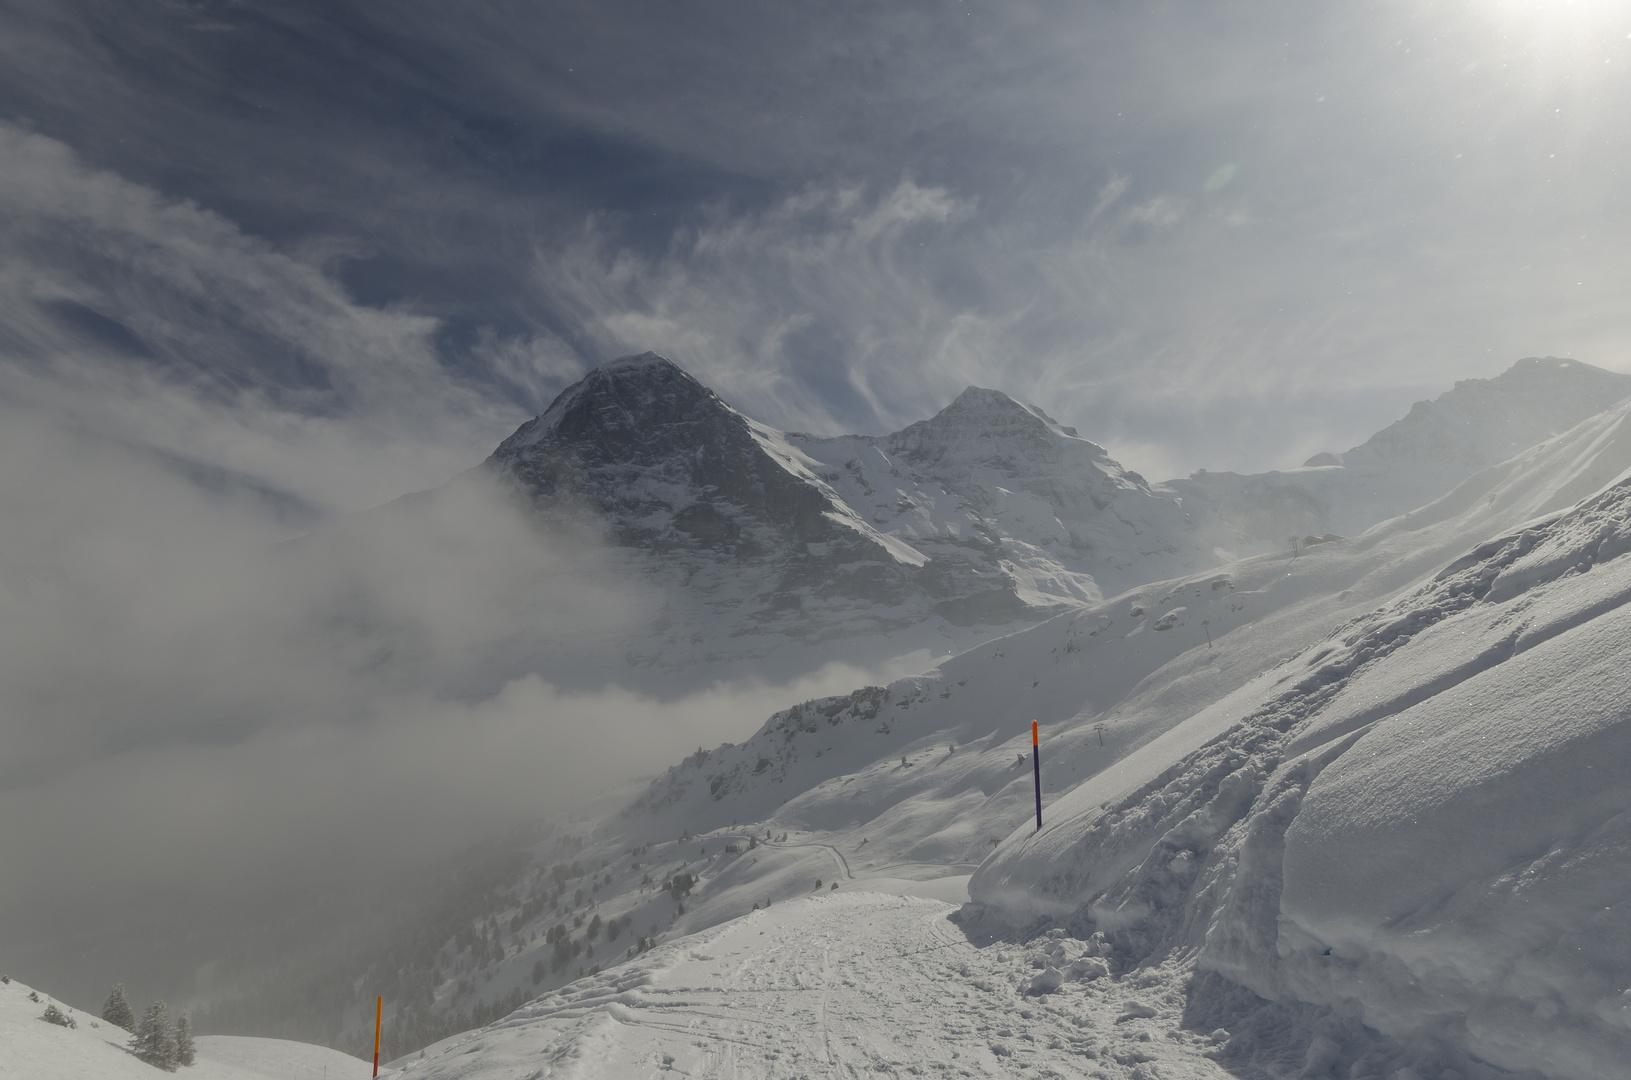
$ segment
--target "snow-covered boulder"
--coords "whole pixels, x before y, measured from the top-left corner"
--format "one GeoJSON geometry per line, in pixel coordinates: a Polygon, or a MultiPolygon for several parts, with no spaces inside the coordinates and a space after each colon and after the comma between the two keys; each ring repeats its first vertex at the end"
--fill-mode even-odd
{"type": "Polygon", "coordinates": [[[1064,980],[1062,973],[1057,968],[1049,966],[1032,978],[1029,983],[1027,992],[1032,995],[1045,995],[1055,993],[1062,987],[1064,980]]]}

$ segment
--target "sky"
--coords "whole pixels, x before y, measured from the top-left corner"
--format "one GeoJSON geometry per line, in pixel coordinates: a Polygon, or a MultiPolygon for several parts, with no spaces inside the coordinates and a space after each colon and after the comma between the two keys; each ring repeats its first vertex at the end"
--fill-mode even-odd
{"type": "Polygon", "coordinates": [[[1267,470],[1358,444],[1420,399],[1539,354],[1631,371],[1631,203],[1631,10],[1611,2],[915,2],[769,5],[740,2],[103,2],[0,2],[0,822],[0,938],[53,912],[62,925],[183,893],[227,900],[456,845],[753,726],[781,702],[875,674],[831,670],[797,686],[729,685],[663,704],[615,686],[587,696],[534,678],[455,696],[439,680],[511,629],[495,610],[517,580],[573,619],[542,636],[639,617],[640,599],[610,577],[563,578],[523,522],[481,507],[408,540],[358,513],[457,476],[596,363],[649,348],[673,358],[750,416],[789,430],[884,433],[931,414],[972,383],[1036,403],[1154,480],[1205,469],[1267,470]],[[278,553],[307,529],[357,519],[306,578],[291,578],[278,553]],[[589,773],[574,730],[643,732],[641,756],[589,773]],[[375,661],[409,641],[415,678],[375,661]]]}

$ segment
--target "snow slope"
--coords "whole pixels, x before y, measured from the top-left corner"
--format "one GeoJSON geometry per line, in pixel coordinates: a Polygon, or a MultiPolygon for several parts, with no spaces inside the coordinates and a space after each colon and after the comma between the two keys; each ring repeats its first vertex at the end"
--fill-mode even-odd
{"type": "Polygon", "coordinates": [[[897,859],[964,863],[983,859],[992,835],[1005,835],[1029,802],[1028,725],[1033,718],[1043,724],[1045,788],[1056,792],[1094,774],[1302,650],[1308,643],[1409,587],[1493,534],[1575,502],[1631,467],[1631,430],[1623,406],[1467,482],[1442,500],[1355,538],[1315,545],[1293,560],[1286,555],[1256,557],[1212,573],[1146,586],[981,646],[919,676],[784,710],[746,742],[696,754],[653,784],[617,826],[629,838],[649,839],[764,820],[770,828],[841,833],[851,845],[875,831],[897,859]]]}
{"type": "MultiPolygon", "coordinates": [[[[1631,634],[1631,480],[1624,475],[1627,408],[1622,405],[1465,486],[1419,516],[1447,522],[1530,488],[1516,504],[1542,515],[1489,539],[1389,604],[1348,621],[1281,668],[1193,714],[1136,753],[1059,799],[1041,833],[1014,832],[973,876],[971,919],[1019,925],[1063,921],[1079,932],[1102,928],[1130,957],[1184,957],[1219,978],[1198,983],[1190,1007],[1223,1009],[1232,982],[1267,1000],[1317,1010],[1332,1054],[1362,1076],[1377,1033],[1413,1050],[1419,1073],[1495,1067],[1575,1080],[1622,1077],[1631,1050],[1631,708],[1624,663],[1631,634]],[[1558,510],[1616,470],[1607,488],[1575,506],[1558,510]]],[[[1242,1064],[1284,1050],[1250,1023],[1228,1052],[1242,1064]]]]}
{"type": "MultiPolygon", "coordinates": [[[[651,952],[610,971],[541,998],[494,1025],[440,1045],[388,1075],[416,1080],[493,1080],[529,1077],[618,1080],[662,1076],[753,1078],[832,1076],[1083,1076],[1221,1080],[1229,1074],[1200,1055],[1214,1040],[1179,1028],[1182,1000],[1167,987],[1076,974],[1046,996],[1024,993],[1048,964],[1075,962],[1098,945],[1061,936],[1030,950],[976,949],[948,919],[952,907],[935,901],[866,893],[838,893],[781,904],[651,952]]],[[[1098,971],[1096,960],[1082,965],[1084,974],[1098,971]]]]}
{"type": "MultiPolygon", "coordinates": [[[[54,1003],[78,1023],[72,1030],[39,1020],[51,998],[14,980],[0,985],[0,1078],[20,1080],[151,1080],[164,1074],[133,1056],[128,1050],[129,1034],[100,1020],[97,1016],[54,1003]]],[[[196,1037],[196,1063],[176,1074],[188,1080],[247,1080],[367,1077],[372,1065],[328,1048],[283,1040],[214,1036],[196,1037]]]]}

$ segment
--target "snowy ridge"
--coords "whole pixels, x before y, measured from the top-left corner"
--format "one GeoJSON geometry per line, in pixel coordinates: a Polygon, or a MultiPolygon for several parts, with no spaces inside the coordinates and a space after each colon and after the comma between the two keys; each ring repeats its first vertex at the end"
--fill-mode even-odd
{"type": "Polygon", "coordinates": [[[1427,577],[1489,535],[1572,504],[1631,468],[1631,424],[1623,407],[1468,481],[1444,499],[1357,538],[1313,545],[1293,561],[1287,555],[1259,556],[1211,573],[1148,585],[1099,604],[1085,606],[960,655],[921,675],[784,709],[745,743],[701,752],[668,770],[624,815],[632,835],[666,835],[675,820],[698,832],[766,818],[800,829],[886,831],[903,858],[980,859],[988,838],[1003,835],[1029,796],[1029,768],[1015,768],[1033,718],[1043,724],[1050,794],[1097,772],[1302,650],[1308,643],[1427,577]],[[911,822],[868,824],[884,812],[906,814],[911,822]],[[931,755],[932,767],[898,767],[903,752],[914,763],[931,755]],[[938,821],[944,836],[917,831],[938,821]]]}
{"type": "Polygon", "coordinates": [[[1182,497],[1193,513],[1215,514],[1240,535],[1235,548],[1245,553],[1253,542],[1277,545],[1288,537],[1333,532],[1350,535],[1433,500],[1479,470],[1505,461],[1550,437],[1562,433],[1631,394],[1631,375],[1608,371],[1570,359],[1530,357],[1519,361],[1495,379],[1465,379],[1434,400],[1416,402],[1407,415],[1344,454],[1321,453],[1309,459],[1302,468],[1251,475],[1204,471],[1162,486],[1182,497]]]}
{"type": "Polygon", "coordinates": [[[1037,410],[996,391],[971,387],[937,415],[885,437],[848,436],[826,439],[794,434],[787,437],[826,468],[822,475],[848,504],[883,529],[942,560],[949,567],[990,575],[980,556],[995,557],[1000,583],[1021,603],[1035,607],[1096,600],[1134,583],[1217,562],[1208,544],[1199,542],[1177,499],[1154,491],[1140,476],[1123,468],[1101,448],[1037,410]]]}
{"type": "Polygon", "coordinates": [[[1413,467],[1429,460],[1472,470],[1504,460],[1631,395],[1631,375],[1607,371],[1569,358],[1525,358],[1497,378],[1464,380],[1432,402],[1417,402],[1406,416],[1340,457],[1342,466],[1376,467],[1385,462],[1404,462],[1413,467]]]}

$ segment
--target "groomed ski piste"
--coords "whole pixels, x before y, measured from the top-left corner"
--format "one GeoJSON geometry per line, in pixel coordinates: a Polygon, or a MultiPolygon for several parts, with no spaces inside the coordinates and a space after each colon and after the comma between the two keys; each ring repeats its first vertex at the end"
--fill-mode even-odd
{"type": "Polygon", "coordinates": [[[391,1075],[406,1077],[616,1079],[646,1077],[1077,1076],[1108,1068],[1116,1074],[1179,1078],[1228,1076],[1203,1054],[1222,1037],[1181,1030],[1182,999],[1164,979],[1112,980],[1097,943],[1045,936],[1025,947],[976,948],[948,917],[957,909],[941,901],[873,892],[838,892],[781,904],[659,948],[619,967],[542,998],[489,1028],[429,1049],[391,1075]],[[1039,978],[1053,992],[1028,993],[1039,978]]]}
{"type": "Polygon", "coordinates": [[[396,1064],[412,1077],[821,1076],[1347,1077],[1356,1080],[1611,1080],[1631,1055],[1631,559],[1631,406],[1622,405],[1467,481],[1437,502],[1350,539],[1139,590],[997,641],[902,682],[834,707],[779,714],[749,743],[699,756],[655,783],[631,816],[601,827],[604,844],[691,822],[696,891],[658,949],[542,996],[505,1020],[396,1064]],[[1029,819],[1028,718],[1043,719],[1048,802],[1040,834],[1029,819]],[[963,906],[899,894],[952,885],[977,862],[963,906]],[[708,853],[712,840],[766,834],[789,840],[740,854],[708,853]],[[840,891],[809,889],[815,875],[839,875],[840,891]]]}

